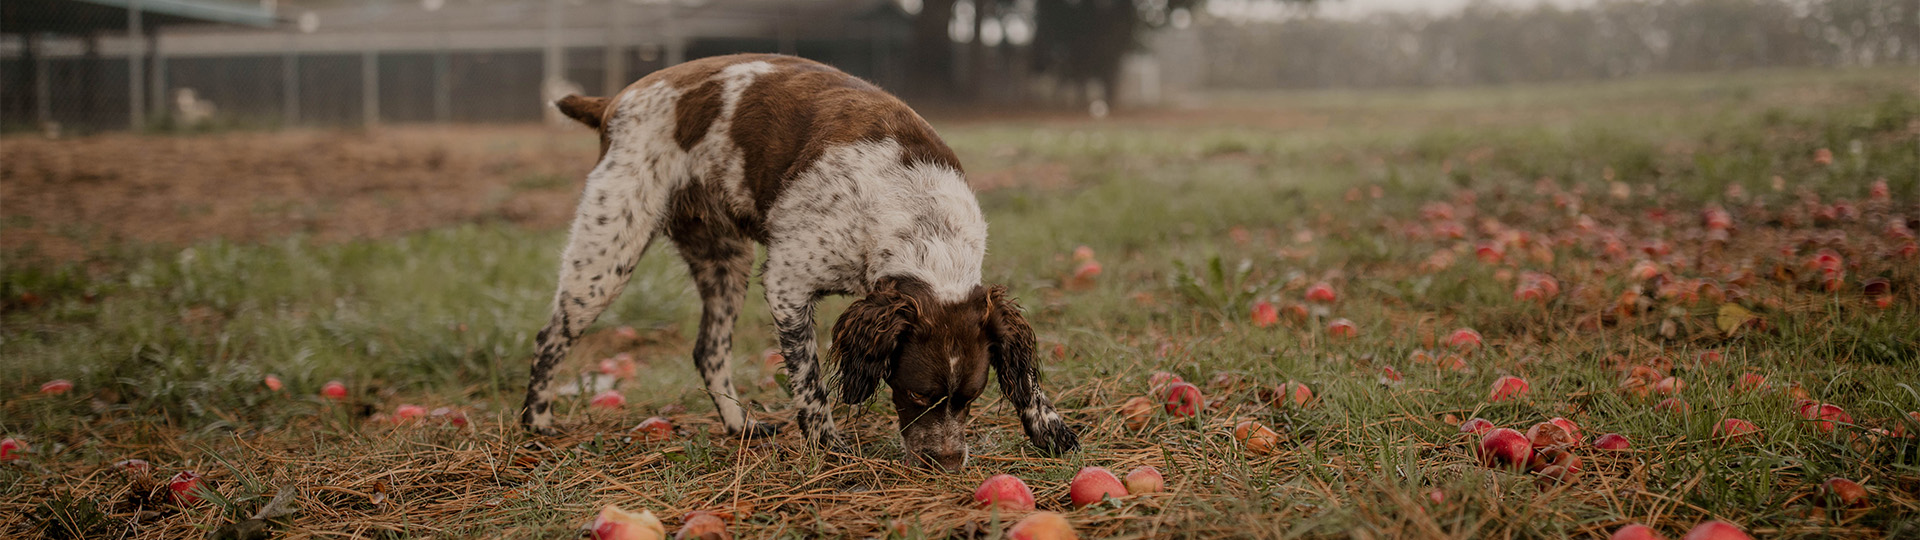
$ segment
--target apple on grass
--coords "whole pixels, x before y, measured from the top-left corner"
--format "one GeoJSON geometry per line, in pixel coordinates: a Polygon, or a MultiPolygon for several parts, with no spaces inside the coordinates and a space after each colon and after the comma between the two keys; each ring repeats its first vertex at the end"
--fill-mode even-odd
{"type": "Polygon", "coordinates": [[[1027,516],[1008,529],[1006,537],[1010,540],[1078,540],[1077,533],[1071,524],[1062,515],[1051,512],[1037,512],[1027,516]]]}
{"type": "Polygon", "coordinates": [[[1476,417],[1468,420],[1460,424],[1459,429],[1460,433],[1476,435],[1482,435],[1489,431],[1493,430],[1495,427],[1491,422],[1483,418],[1476,417]]]}
{"type": "Polygon", "coordinates": [[[1146,397],[1132,397],[1123,404],[1120,409],[1124,423],[1129,430],[1138,431],[1148,427],[1154,416],[1155,412],[1152,400],[1146,397]]]}
{"type": "Polygon", "coordinates": [[[1074,507],[1079,508],[1102,501],[1107,497],[1125,497],[1128,493],[1123,483],[1108,470],[1102,467],[1090,466],[1080,470],[1072,480],[1069,487],[1070,498],[1074,507]]]}
{"type": "Polygon", "coordinates": [[[1839,477],[1832,477],[1823,482],[1822,491],[1835,501],[1842,505],[1847,506],[1863,507],[1867,505],[1868,492],[1865,487],[1858,483],[1848,479],[1839,477]]]}
{"type": "Polygon", "coordinates": [[[1021,479],[1009,474],[1000,474],[989,478],[978,487],[973,495],[976,506],[984,508],[994,507],[1009,511],[1031,511],[1035,509],[1035,500],[1031,490],[1021,479]]]}
{"type": "Polygon", "coordinates": [[[1697,524],[1682,540],[1751,540],[1751,538],[1738,527],[1722,521],[1712,520],[1697,524]]]}
{"type": "Polygon", "coordinates": [[[1625,450],[1630,449],[1631,445],[1630,441],[1625,437],[1617,433],[1608,433],[1596,438],[1592,445],[1596,448],[1604,450],[1625,450]]]}
{"type": "Polygon", "coordinates": [[[685,517],[681,527],[674,536],[674,540],[730,540],[734,537],[727,527],[725,521],[713,513],[702,511],[688,513],[685,517]]]}
{"type": "Polygon", "coordinates": [[[1205,404],[1200,390],[1194,385],[1183,382],[1174,382],[1169,386],[1165,395],[1165,410],[1176,417],[1185,418],[1194,416],[1205,404]]]}
{"type": "Polygon", "coordinates": [[[1161,492],[1164,488],[1164,477],[1155,467],[1149,465],[1136,468],[1124,476],[1124,483],[1129,494],[1138,495],[1161,492]]]}
{"type": "Polygon", "coordinates": [[[1504,401],[1511,398],[1523,395],[1530,389],[1530,385],[1524,379],[1513,376],[1502,376],[1491,385],[1489,401],[1494,402],[1504,401]]]}
{"type": "Polygon", "coordinates": [[[1483,436],[1477,448],[1480,461],[1485,466],[1497,468],[1521,468],[1527,466],[1532,456],[1533,447],[1528,439],[1518,431],[1508,428],[1497,428],[1489,431],[1483,436]]]}
{"type": "Polygon", "coordinates": [[[1664,540],[1664,538],[1652,529],[1644,525],[1634,523],[1619,528],[1614,531],[1610,538],[1612,540],[1664,540]]]}
{"type": "Polygon", "coordinates": [[[589,528],[589,535],[592,540],[663,540],[666,536],[665,529],[657,517],[648,509],[637,514],[629,512],[611,504],[604,507],[589,528]]]}

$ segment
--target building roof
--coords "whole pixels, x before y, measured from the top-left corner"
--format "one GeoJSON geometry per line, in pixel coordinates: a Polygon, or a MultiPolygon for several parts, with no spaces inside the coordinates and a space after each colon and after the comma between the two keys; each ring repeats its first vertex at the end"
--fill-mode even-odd
{"type": "Polygon", "coordinates": [[[136,2],[142,14],[143,27],[195,24],[221,24],[269,28],[279,22],[272,12],[257,3],[246,3],[218,0],[7,0],[0,4],[0,33],[53,33],[76,34],[122,32],[127,28],[129,7],[136,2]]]}

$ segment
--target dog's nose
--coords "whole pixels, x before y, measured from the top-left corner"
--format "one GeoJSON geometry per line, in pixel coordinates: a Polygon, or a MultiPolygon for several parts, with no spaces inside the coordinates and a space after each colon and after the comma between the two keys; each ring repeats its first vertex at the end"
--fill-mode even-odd
{"type": "Polygon", "coordinates": [[[962,470],[967,460],[967,452],[963,449],[956,451],[933,451],[918,453],[919,461],[924,465],[950,472],[958,472],[962,470]]]}

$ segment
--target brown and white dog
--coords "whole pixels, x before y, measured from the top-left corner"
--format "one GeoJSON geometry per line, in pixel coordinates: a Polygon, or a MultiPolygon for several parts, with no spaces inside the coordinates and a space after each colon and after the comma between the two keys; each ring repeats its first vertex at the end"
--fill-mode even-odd
{"type": "Polygon", "coordinates": [[[534,432],[552,433],[552,371],[578,337],[621,292],[634,266],[658,232],[672,240],[687,263],[704,303],[693,359],[730,435],[756,437],[774,434],[774,426],[749,420],[738,403],[730,374],[731,332],[746,291],[756,241],[767,247],[762,279],[787,367],[799,426],[809,443],[841,448],[816,354],[813,313],[816,301],[826,294],[863,295],[834,324],[833,341],[842,401],[865,403],[883,380],[891,387],[908,460],[958,470],[968,459],[965,431],[971,403],[983,392],[991,366],[1032,443],[1046,452],[1076,449],[1078,440],[1039,387],[1033,331],[1003,287],[980,284],[987,226],[954,153],[911,108],[874,85],[820,63],[781,55],[734,55],[697,60],[652,73],[611,98],[568,96],[555,103],[568,116],[600,131],[601,158],[589,175],[565,249],[551,319],[540,333],[521,423],[534,432]]]}

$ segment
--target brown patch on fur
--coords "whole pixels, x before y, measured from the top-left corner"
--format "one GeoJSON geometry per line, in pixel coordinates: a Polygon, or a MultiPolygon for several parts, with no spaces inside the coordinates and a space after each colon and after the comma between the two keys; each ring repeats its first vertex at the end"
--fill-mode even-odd
{"type": "Polygon", "coordinates": [[[723,86],[719,80],[710,80],[700,86],[684,92],[679,98],[675,106],[676,126],[674,135],[682,150],[691,150],[709,133],[712,123],[717,120],[723,109],[723,86]]]}

